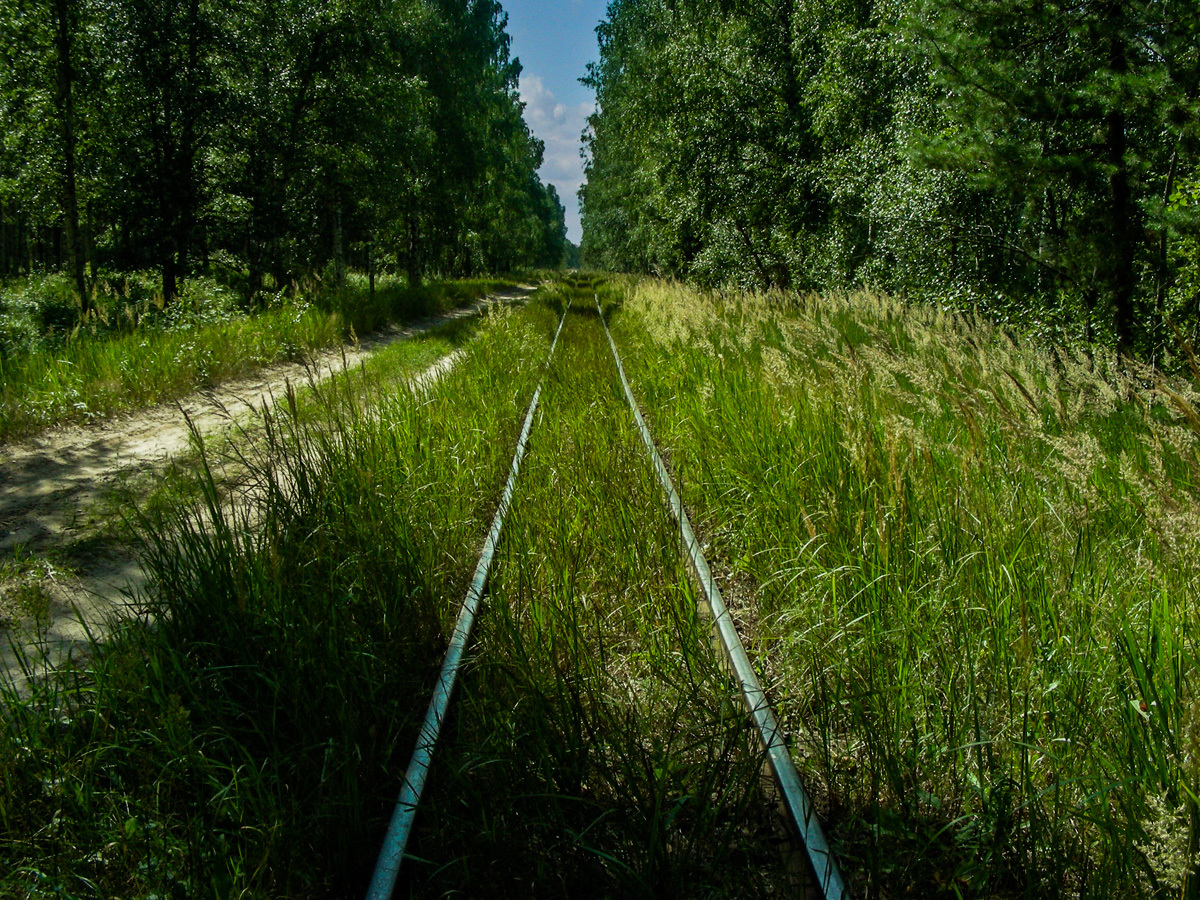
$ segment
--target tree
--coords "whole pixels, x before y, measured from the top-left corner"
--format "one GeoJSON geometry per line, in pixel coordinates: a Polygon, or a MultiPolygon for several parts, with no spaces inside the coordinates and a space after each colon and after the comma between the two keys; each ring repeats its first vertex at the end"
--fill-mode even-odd
{"type": "Polygon", "coordinates": [[[38,208],[58,208],[57,220],[65,234],[64,246],[67,268],[85,312],[90,297],[84,270],[86,254],[80,220],[80,173],[79,156],[81,123],[78,108],[80,73],[78,45],[87,15],[81,0],[8,0],[0,9],[0,42],[9,65],[0,79],[0,109],[9,132],[6,150],[10,150],[6,191],[10,203],[36,222],[38,208]]]}
{"type": "Polygon", "coordinates": [[[87,311],[89,293],[84,273],[84,250],[80,230],[76,166],[76,154],[75,71],[73,47],[78,17],[78,5],[76,0],[54,0],[56,75],[55,105],[57,110],[61,136],[62,168],[62,205],[68,252],[68,263],[80,300],[83,312],[87,311]]]}
{"type": "Polygon", "coordinates": [[[129,228],[136,229],[161,272],[164,302],[170,303],[177,293],[178,281],[189,270],[198,213],[205,194],[204,159],[222,100],[216,85],[213,51],[225,21],[218,16],[221,10],[201,0],[111,0],[105,14],[107,46],[115,73],[106,103],[108,133],[125,137],[116,147],[110,176],[116,183],[116,196],[131,199],[120,203],[129,228]]]}
{"type": "Polygon", "coordinates": [[[1182,36],[1194,27],[1194,10],[1171,0],[964,0],[925,3],[914,31],[933,60],[941,89],[940,105],[950,127],[926,137],[922,154],[930,165],[964,172],[982,189],[1004,199],[1016,215],[1015,248],[1051,280],[1052,293],[1067,287],[1083,300],[1089,323],[1100,295],[1107,299],[1114,337],[1121,350],[1132,351],[1139,334],[1136,300],[1152,280],[1147,230],[1162,213],[1161,198],[1177,167],[1184,133],[1180,126],[1191,117],[1184,82],[1194,83],[1195,51],[1182,36]]]}
{"type": "Polygon", "coordinates": [[[84,259],[93,245],[106,265],[127,269],[153,266],[162,273],[163,299],[172,302],[180,281],[215,258],[242,261],[249,271],[247,294],[254,297],[270,279],[279,290],[330,265],[338,281],[349,262],[393,258],[415,284],[430,272],[449,274],[522,266],[561,255],[562,208],[536,175],[543,151],[524,123],[516,86],[521,66],[510,57],[503,10],[495,0],[247,0],[233,5],[204,0],[0,0],[0,48],[9,64],[0,69],[0,112],[7,127],[0,137],[0,269],[12,271],[18,243],[29,265],[65,266],[85,299],[84,259]],[[100,240],[88,239],[94,221],[100,240]]]}
{"type": "Polygon", "coordinates": [[[1057,328],[1110,321],[1101,335],[1126,351],[1153,351],[1162,341],[1164,319],[1188,309],[1185,291],[1199,224],[1184,187],[1195,182],[1198,145],[1198,21],[1188,0],[707,0],[684,4],[647,0],[614,0],[599,31],[600,57],[585,80],[598,94],[587,140],[587,182],[583,188],[584,254],[593,265],[747,286],[837,287],[864,282],[915,297],[988,310],[1011,321],[1057,328]]]}

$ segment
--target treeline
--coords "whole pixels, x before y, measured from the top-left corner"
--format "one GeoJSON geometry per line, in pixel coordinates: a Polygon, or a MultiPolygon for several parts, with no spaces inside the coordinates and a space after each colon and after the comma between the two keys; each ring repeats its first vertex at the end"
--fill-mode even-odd
{"type": "Polygon", "coordinates": [[[203,0],[0,0],[0,275],[59,268],[69,271],[84,304],[98,270],[159,269],[168,303],[186,274],[220,264],[241,272],[248,295],[322,271],[339,280],[347,265],[396,267],[417,282],[428,273],[464,276],[560,262],[566,249],[563,209],[554,189],[536,176],[543,149],[525,125],[516,88],[520,65],[510,57],[505,14],[496,0],[242,0],[230,4],[203,0]]]}
{"type": "Polygon", "coordinates": [[[1150,354],[1179,345],[1179,329],[1195,338],[1200,302],[1200,19],[1193,0],[614,0],[600,32],[600,58],[587,79],[597,92],[583,213],[585,261],[596,267],[658,273],[711,284],[808,289],[863,284],[989,313],[1050,332],[1111,341],[1126,351],[1150,354]]]}

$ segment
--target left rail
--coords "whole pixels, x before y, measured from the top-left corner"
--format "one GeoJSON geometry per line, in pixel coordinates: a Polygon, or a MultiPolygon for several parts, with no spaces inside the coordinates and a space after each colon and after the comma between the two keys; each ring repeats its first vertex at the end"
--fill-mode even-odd
{"type": "Polygon", "coordinates": [[[447,712],[457,677],[510,505],[546,375],[567,315],[564,309],[539,382],[528,408],[510,467],[508,478],[455,626],[393,813],[366,896],[368,900],[389,900],[394,889],[442,725],[447,712]]]}

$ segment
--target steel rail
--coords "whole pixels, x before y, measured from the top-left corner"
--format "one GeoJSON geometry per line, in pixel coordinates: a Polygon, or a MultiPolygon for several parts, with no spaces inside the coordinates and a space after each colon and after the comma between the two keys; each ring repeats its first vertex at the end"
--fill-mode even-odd
{"type": "MultiPolygon", "coordinates": [[[[527,411],[504,489],[463,604],[408,767],[366,896],[367,900],[390,900],[395,886],[442,724],[445,718],[479,604],[486,585],[505,519],[510,507],[518,475],[539,401],[545,376],[544,371],[527,411]]],[[[566,316],[564,310],[544,367],[549,368],[566,316]]]]}
{"type": "Polygon", "coordinates": [[[731,668],[740,685],[742,695],[791,818],[805,847],[809,864],[824,898],[828,900],[847,900],[849,895],[836,860],[829,846],[814,808],[804,788],[778,723],[696,538],[686,512],[639,408],[626,376],[620,356],[604,317],[596,294],[596,307],[613,355],[626,398],[668,503],[671,514],[678,524],[690,567],[702,590],[731,668]]]}

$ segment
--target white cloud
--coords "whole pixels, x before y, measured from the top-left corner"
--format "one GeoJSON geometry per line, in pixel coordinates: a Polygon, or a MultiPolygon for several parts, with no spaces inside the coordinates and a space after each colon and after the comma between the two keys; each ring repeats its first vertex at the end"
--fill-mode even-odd
{"type": "Polygon", "coordinates": [[[544,161],[540,173],[544,181],[554,184],[567,211],[568,231],[572,241],[578,242],[580,238],[579,220],[575,195],[583,181],[582,161],[580,157],[580,137],[594,108],[593,103],[564,104],[546,87],[542,78],[531,74],[522,74],[519,86],[521,99],[526,104],[525,119],[532,131],[545,145],[544,161]]]}

